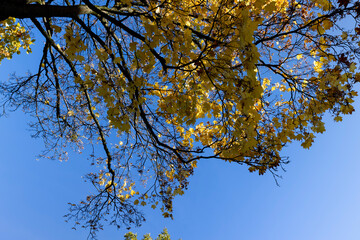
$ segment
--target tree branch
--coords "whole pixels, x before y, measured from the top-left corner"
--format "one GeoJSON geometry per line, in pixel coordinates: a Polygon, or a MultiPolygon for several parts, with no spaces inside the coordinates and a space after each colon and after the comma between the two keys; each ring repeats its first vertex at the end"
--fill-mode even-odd
{"type": "Polygon", "coordinates": [[[0,7],[0,19],[11,17],[19,18],[20,19],[27,18],[50,17],[75,17],[79,15],[86,14],[91,14],[95,13],[86,5],[66,6],[40,5],[34,4],[17,5],[9,4],[5,4],[0,7]]]}

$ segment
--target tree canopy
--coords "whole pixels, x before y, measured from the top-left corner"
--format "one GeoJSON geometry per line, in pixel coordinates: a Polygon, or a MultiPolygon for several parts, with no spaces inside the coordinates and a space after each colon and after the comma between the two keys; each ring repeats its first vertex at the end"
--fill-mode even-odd
{"type": "Polygon", "coordinates": [[[330,112],[335,121],[342,121],[342,116],[354,112],[352,104],[357,94],[354,86],[360,79],[357,67],[359,55],[359,27],[360,2],[347,0],[298,0],[126,0],[122,1],[78,0],[41,0],[37,1],[0,1],[0,60],[9,59],[22,48],[29,52],[35,33],[43,36],[44,42],[42,56],[36,73],[14,77],[0,84],[1,102],[4,112],[21,108],[35,119],[31,124],[36,136],[43,138],[46,145],[44,157],[66,160],[68,149],[89,153],[92,165],[101,166],[85,176],[94,186],[94,192],[78,204],[71,204],[68,218],[85,227],[89,227],[93,235],[106,220],[117,226],[140,225],[144,218],[141,212],[141,206],[159,207],[165,217],[172,217],[172,202],[175,196],[183,194],[188,185],[188,179],[193,173],[198,161],[213,158],[247,166],[250,172],[264,173],[268,171],[273,174],[288,161],[281,153],[282,148],[293,141],[300,141],[303,148],[309,148],[317,134],[325,131],[323,115],[330,112]]]}

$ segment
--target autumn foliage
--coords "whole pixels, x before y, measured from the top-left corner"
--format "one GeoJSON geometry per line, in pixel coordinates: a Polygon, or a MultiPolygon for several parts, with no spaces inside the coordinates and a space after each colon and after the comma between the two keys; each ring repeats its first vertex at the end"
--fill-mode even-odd
{"type": "MultiPolygon", "coordinates": [[[[43,55],[37,72],[28,76],[17,77],[1,84],[3,109],[22,108],[36,119],[32,125],[37,135],[42,137],[47,145],[47,157],[65,159],[69,146],[80,152],[95,150],[89,155],[94,165],[102,166],[86,176],[96,191],[79,204],[71,204],[70,219],[94,231],[102,227],[104,218],[116,226],[138,224],[144,219],[139,210],[141,206],[159,207],[165,217],[172,217],[172,201],[176,195],[182,195],[199,160],[213,158],[247,166],[251,172],[263,174],[269,170],[272,174],[288,160],[280,155],[282,148],[293,141],[300,141],[303,148],[309,148],[317,134],[325,131],[323,116],[329,112],[335,121],[342,121],[342,116],[354,112],[352,104],[358,92],[353,88],[360,78],[357,66],[359,55],[359,27],[360,2],[345,0],[332,1],[324,0],[171,0],[99,1],[58,1],[54,0],[42,5],[37,3],[21,6],[29,9],[36,5],[38,10],[32,17],[16,10],[13,16],[23,20],[24,26],[32,25],[31,32],[43,35],[45,40],[43,55]],[[54,16],[41,15],[41,10],[51,6],[62,6],[65,13],[54,16]],[[72,13],[74,7],[81,8],[81,12],[72,13]]],[[[0,59],[9,58],[22,47],[29,50],[31,42],[29,35],[12,17],[0,23],[0,59]]]]}

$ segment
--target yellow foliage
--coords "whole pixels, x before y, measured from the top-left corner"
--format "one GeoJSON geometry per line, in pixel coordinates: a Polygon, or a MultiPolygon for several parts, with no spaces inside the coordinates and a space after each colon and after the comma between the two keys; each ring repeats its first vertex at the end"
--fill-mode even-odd
{"type": "MultiPolygon", "coordinates": [[[[311,146],[317,134],[325,131],[324,114],[329,111],[336,121],[341,121],[343,115],[354,112],[353,99],[357,94],[355,86],[360,80],[360,74],[357,68],[360,28],[340,25],[337,21],[349,13],[325,0],[290,1],[286,0],[207,0],[174,0],[170,1],[147,1],[145,5],[136,1],[126,1],[114,7],[99,0],[101,13],[91,13],[64,20],[45,20],[34,25],[46,38],[46,46],[37,77],[18,78],[14,83],[20,89],[8,99],[12,104],[24,104],[26,109],[35,109],[40,133],[53,138],[48,143],[57,143],[64,148],[70,142],[80,152],[84,147],[100,144],[104,152],[96,151],[96,156],[91,156],[93,163],[101,166],[100,174],[88,175],[97,185],[100,194],[108,194],[107,198],[126,204],[156,207],[155,200],[161,201],[164,217],[171,217],[173,197],[183,194],[188,185],[188,180],[199,162],[211,158],[248,165],[249,171],[263,174],[269,170],[273,171],[286,162],[281,153],[283,147],[298,140],[305,149],[311,146]],[[341,36],[330,36],[334,31],[341,36]]],[[[10,58],[22,48],[28,51],[32,42],[27,32],[12,17],[0,23],[0,60],[10,58]]]]}
{"type": "Polygon", "coordinates": [[[0,22],[0,63],[4,58],[11,59],[14,53],[19,54],[21,48],[25,49],[27,53],[30,53],[31,51],[30,45],[35,41],[31,39],[29,33],[25,30],[26,29],[19,24],[21,23],[16,22],[15,18],[9,18],[0,22]]]}

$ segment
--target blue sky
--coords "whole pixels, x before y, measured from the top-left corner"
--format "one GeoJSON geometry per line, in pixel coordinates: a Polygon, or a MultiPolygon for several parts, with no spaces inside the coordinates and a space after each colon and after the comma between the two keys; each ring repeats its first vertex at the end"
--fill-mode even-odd
{"type": "MultiPolygon", "coordinates": [[[[289,146],[283,151],[283,155],[289,156],[291,161],[286,167],[286,172],[279,172],[284,178],[279,180],[280,188],[276,185],[270,173],[260,177],[255,173],[249,173],[246,167],[213,160],[202,161],[190,182],[189,190],[174,202],[174,220],[163,219],[158,210],[144,209],[147,219],[141,228],[132,228],[140,235],[150,232],[154,237],[166,226],[173,239],[193,240],[197,239],[216,240],[239,240],[290,240],[317,239],[336,240],[340,239],[355,240],[360,239],[360,176],[359,172],[360,166],[359,156],[360,146],[360,104],[356,103],[356,111],[350,116],[345,117],[343,122],[335,123],[329,117],[326,122],[327,132],[318,136],[310,150],[304,150],[296,143],[289,146]]],[[[0,239],[11,240],[68,240],[87,239],[87,230],[71,230],[72,225],[65,223],[63,217],[67,212],[67,202],[79,202],[88,192],[91,186],[83,181],[82,177],[87,173],[89,163],[83,155],[74,155],[67,163],[42,159],[37,162],[36,157],[43,148],[42,140],[31,138],[28,125],[29,118],[19,111],[0,118],[0,181],[2,188],[0,200],[0,239]]],[[[6,80],[10,72],[23,73],[37,66],[37,53],[30,55],[23,54],[10,61],[3,61],[0,66],[1,81],[6,80]]],[[[99,233],[99,239],[121,239],[126,229],[117,230],[112,227],[105,227],[105,230],[99,233]]],[[[41,39],[36,44],[41,48],[41,39]]]]}

